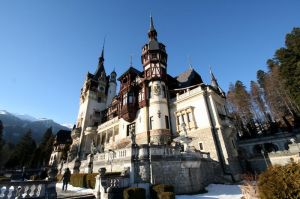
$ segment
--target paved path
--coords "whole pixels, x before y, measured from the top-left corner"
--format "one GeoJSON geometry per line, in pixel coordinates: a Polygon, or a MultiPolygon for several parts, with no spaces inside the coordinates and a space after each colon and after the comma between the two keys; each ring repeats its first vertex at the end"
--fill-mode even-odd
{"type": "MultiPolygon", "coordinates": [[[[56,187],[57,197],[59,199],[65,198],[68,199],[66,198],[72,199],[70,198],[75,198],[90,199],[95,198],[93,194],[90,192],[81,192],[77,190],[75,190],[71,187],[70,186],[70,190],[64,191],[62,191],[61,187],[61,183],[58,183],[56,187]]],[[[68,187],[69,189],[69,186],[68,187]]]]}

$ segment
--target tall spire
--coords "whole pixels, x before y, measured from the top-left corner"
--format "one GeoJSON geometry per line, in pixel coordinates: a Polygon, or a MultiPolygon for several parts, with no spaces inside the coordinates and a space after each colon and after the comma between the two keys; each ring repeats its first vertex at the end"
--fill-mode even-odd
{"type": "Polygon", "coordinates": [[[214,75],[212,71],[211,67],[210,65],[210,70],[211,82],[211,86],[215,88],[215,89],[219,89],[219,86],[217,80],[214,75]]]}
{"type": "Polygon", "coordinates": [[[104,36],[103,47],[102,45],[102,50],[101,54],[99,58],[99,65],[100,63],[100,62],[104,62],[104,53],[105,39],[106,39],[104,36]]]}
{"type": "Polygon", "coordinates": [[[150,31],[155,30],[154,25],[152,14],[150,12],[150,31]]]}
{"type": "Polygon", "coordinates": [[[157,33],[154,27],[154,24],[152,15],[150,13],[150,28],[148,34],[149,40],[157,40],[157,33]]]}
{"type": "Polygon", "coordinates": [[[97,79],[102,76],[105,76],[104,61],[104,49],[105,43],[105,39],[104,37],[104,41],[103,43],[101,55],[100,55],[97,69],[95,73],[94,74],[97,79]]]}

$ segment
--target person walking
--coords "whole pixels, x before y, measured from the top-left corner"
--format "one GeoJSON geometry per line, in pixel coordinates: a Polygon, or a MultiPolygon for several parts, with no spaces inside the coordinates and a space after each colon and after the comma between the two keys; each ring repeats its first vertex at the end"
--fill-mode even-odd
{"type": "Polygon", "coordinates": [[[62,178],[63,180],[63,184],[62,191],[65,191],[63,190],[67,191],[67,186],[70,181],[71,173],[69,169],[70,168],[66,168],[62,178]]]}

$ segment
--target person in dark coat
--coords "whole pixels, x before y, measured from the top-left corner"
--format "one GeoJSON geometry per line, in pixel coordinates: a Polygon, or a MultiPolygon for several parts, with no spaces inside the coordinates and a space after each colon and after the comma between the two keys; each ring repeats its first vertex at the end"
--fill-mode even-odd
{"type": "Polygon", "coordinates": [[[65,191],[63,190],[67,191],[67,186],[70,181],[71,173],[69,169],[70,168],[66,168],[62,178],[63,182],[62,192],[63,191],[65,191]]]}

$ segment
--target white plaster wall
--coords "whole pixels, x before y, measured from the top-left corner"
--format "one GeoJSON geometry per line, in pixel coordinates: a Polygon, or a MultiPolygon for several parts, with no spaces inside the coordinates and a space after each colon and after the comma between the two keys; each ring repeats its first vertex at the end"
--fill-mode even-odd
{"type": "Polygon", "coordinates": [[[108,93],[107,95],[107,99],[106,106],[109,107],[107,106],[111,105],[112,100],[116,95],[116,90],[117,84],[114,82],[110,82],[109,85],[108,93]]]}
{"type": "Polygon", "coordinates": [[[144,107],[139,110],[138,110],[137,114],[136,123],[136,134],[146,132],[147,130],[147,122],[148,124],[147,112],[146,107],[144,107]]]}
{"type": "Polygon", "coordinates": [[[206,107],[204,98],[203,93],[198,93],[198,94],[191,96],[187,96],[187,97],[183,99],[177,100],[175,102],[171,107],[172,107],[170,113],[171,114],[172,128],[173,132],[176,132],[176,117],[175,112],[179,110],[184,109],[190,106],[194,107],[194,115],[196,123],[197,128],[202,129],[210,128],[209,117],[206,107]]]}
{"type": "Polygon", "coordinates": [[[148,85],[152,87],[149,110],[149,120],[151,116],[153,117],[152,128],[152,130],[157,129],[166,129],[165,115],[166,116],[168,116],[170,121],[168,108],[167,99],[163,97],[163,95],[162,86],[165,85],[164,82],[156,81],[153,82],[148,85]],[[155,95],[153,89],[153,85],[156,85],[160,87],[160,93],[159,95],[155,95]],[[158,112],[160,112],[160,118],[159,116],[158,112]]]}

